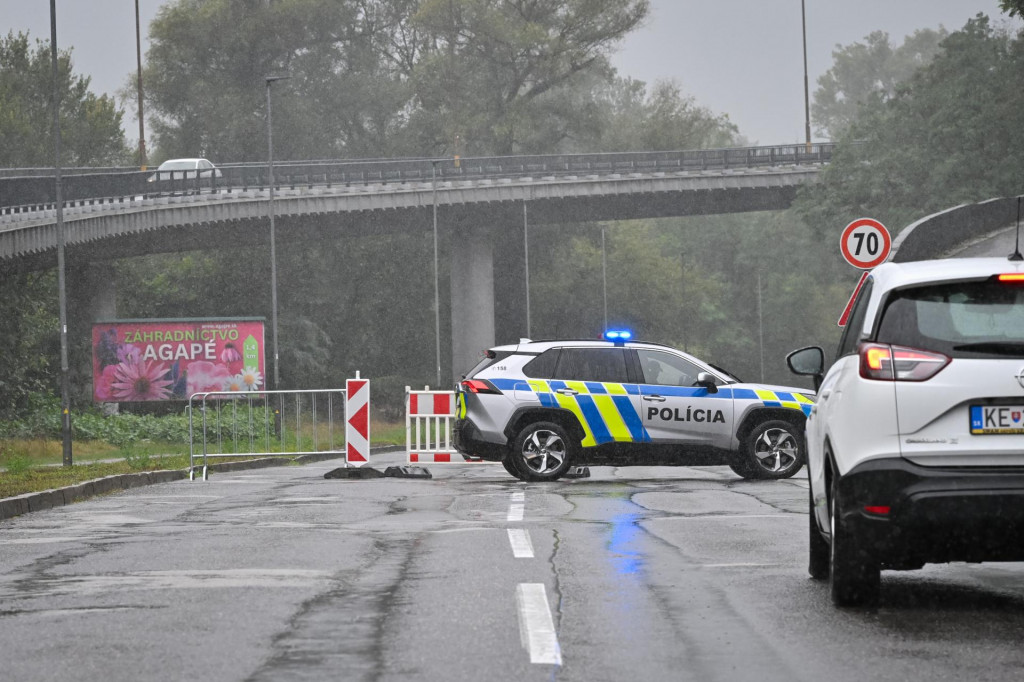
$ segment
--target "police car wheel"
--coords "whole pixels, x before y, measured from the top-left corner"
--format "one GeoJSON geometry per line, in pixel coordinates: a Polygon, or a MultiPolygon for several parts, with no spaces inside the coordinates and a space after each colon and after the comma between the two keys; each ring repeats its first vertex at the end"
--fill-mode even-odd
{"type": "Polygon", "coordinates": [[[514,477],[521,479],[522,477],[519,471],[516,467],[510,455],[501,460],[502,465],[507,472],[514,477]]]}
{"type": "Polygon", "coordinates": [[[513,465],[517,468],[522,479],[530,481],[546,481],[557,480],[570,468],[574,453],[575,445],[566,430],[560,425],[550,422],[535,422],[524,427],[517,437],[510,456],[513,465]]]}
{"type": "Polygon", "coordinates": [[[746,478],[771,479],[789,478],[796,474],[805,461],[803,438],[802,433],[789,422],[781,420],[770,420],[756,425],[747,438],[742,448],[739,460],[749,475],[737,472],[746,478]]]}

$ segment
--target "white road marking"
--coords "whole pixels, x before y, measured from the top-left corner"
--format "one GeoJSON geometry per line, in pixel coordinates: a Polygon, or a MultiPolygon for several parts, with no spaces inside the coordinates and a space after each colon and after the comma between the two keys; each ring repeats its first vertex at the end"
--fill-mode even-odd
{"type": "Polygon", "coordinates": [[[515,558],[534,558],[534,552],[528,530],[524,529],[508,529],[507,531],[513,554],[515,558]]]}
{"type": "Polygon", "coordinates": [[[525,493],[521,491],[511,492],[510,501],[510,506],[507,517],[507,522],[519,522],[523,520],[525,508],[525,493]]]}
{"type": "Polygon", "coordinates": [[[562,665],[561,653],[549,607],[544,584],[540,583],[522,583],[517,586],[517,599],[521,640],[522,645],[529,652],[531,663],[562,665]]]}

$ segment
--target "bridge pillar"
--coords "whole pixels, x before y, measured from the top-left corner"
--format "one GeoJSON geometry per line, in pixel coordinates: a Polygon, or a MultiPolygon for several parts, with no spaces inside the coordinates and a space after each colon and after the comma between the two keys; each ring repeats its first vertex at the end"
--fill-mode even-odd
{"type": "Polygon", "coordinates": [[[515,343],[527,334],[526,283],[526,254],[523,227],[523,215],[521,207],[499,220],[491,227],[470,227],[463,222],[451,231],[451,284],[452,376],[457,381],[480,360],[481,351],[493,346],[515,343]]]}
{"type": "Polygon", "coordinates": [[[469,227],[463,223],[453,227],[451,235],[451,264],[450,273],[452,346],[452,376],[456,382],[477,363],[481,351],[495,344],[495,314],[493,244],[489,228],[469,227]]]}
{"type": "Polygon", "coordinates": [[[89,403],[92,398],[92,324],[97,321],[115,319],[117,314],[116,301],[117,292],[116,281],[111,263],[76,263],[70,258],[67,270],[66,288],[68,301],[69,372],[73,398],[89,403]]]}
{"type": "Polygon", "coordinates": [[[524,239],[524,221],[526,214],[521,205],[506,219],[500,221],[493,229],[494,253],[499,254],[494,263],[495,339],[497,345],[517,343],[519,339],[527,336],[527,294],[526,243],[524,239]]]}

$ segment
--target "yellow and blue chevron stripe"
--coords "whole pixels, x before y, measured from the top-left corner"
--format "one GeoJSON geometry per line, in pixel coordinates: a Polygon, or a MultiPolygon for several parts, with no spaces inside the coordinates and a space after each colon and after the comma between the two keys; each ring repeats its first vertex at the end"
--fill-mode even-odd
{"type": "Polygon", "coordinates": [[[611,383],[530,379],[525,381],[519,380],[497,379],[491,381],[500,390],[530,390],[535,393],[542,406],[565,409],[574,414],[584,430],[584,437],[580,444],[585,447],[614,442],[637,443],[651,442],[651,438],[630,398],[630,394],[639,395],[639,387],[635,385],[611,383]],[[576,391],[575,395],[558,392],[566,389],[576,391]]]}
{"type": "MultiPolygon", "coordinates": [[[[752,391],[748,389],[739,389],[739,391],[750,391],[768,407],[780,407],[801,410],[805,416],[809,416],[814,403],[802,394],[785,392],[776,392],[760,389],[756,389],[752,391]]],[[[740,400],[742,396],[733,396],[740,400]]]]}

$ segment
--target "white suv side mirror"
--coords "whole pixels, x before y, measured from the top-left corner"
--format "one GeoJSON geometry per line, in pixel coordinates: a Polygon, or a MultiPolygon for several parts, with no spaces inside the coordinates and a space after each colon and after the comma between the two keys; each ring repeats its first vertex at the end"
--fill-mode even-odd
{"type": "Polygon", "coordinates": [[[822,347],[812,346],[792,351],[786,357],[788,368],[795,374],[813,377],[815,390],[820,386],[824,370],[824,353],[822,347]]]}

